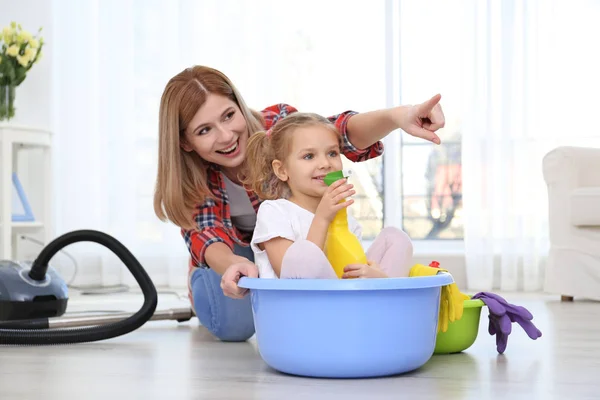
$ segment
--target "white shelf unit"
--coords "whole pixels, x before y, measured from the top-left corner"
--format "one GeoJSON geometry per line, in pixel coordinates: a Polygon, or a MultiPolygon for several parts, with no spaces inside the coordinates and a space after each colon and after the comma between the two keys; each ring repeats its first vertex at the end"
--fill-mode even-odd
{"type": "MultiPolygon", "coordinates": [[[[17,234],[43,231],[44,242],[48,243],[52,238],[52,162],[51,158],[52,140],[52,133],[47,130],[31,127],[0,123],[0,198],[1,202],[0,213],[0,259],[16,259],[17,234]],[[19,155],[20,151],[39,147],[42,151],[43,155],[42,167],[43,171],[38,171],[39,180],[34,180],[35,185],[42,183],[43,187],[43,199],[37,202],[43,206],[33,210],[35,220],[30,222],[24,221],[12,221],[12,202],[13,190],[12,173],[17,172],[19,155]]],[[[31,194],[26,193],[31,202],[31,194]]]]}

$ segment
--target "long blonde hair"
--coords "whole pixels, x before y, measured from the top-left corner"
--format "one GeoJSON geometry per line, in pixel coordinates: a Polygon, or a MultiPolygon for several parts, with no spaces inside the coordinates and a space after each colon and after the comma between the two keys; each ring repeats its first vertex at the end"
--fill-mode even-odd
{"type": "Polygon", "coordinates": [[[254,134],[249,139],[242,182],[246,188],[255,192],[260,199],[267,200],[272,200],[289,197],[289,187],[286,182],[280,180],[276,175],[272,165],[274,160],[285,162],[291,151],[293,131],[300,127],[317,126],[324,126],[337,134],[341,151],[342,138],[334,124],[324,117],[317,114],[296,112],[285,117],[277,122],[269,132],[261,131],[254,134]]]}
{"type": "Polygon", "coordinates": [[[209,198],[215,198],[209,189],[207,178],[207,165],[196,152],[185,152],[181,147],[182,140],[189,123],[206,100],[209,93],[225,96],[237,104],[246,122],[250,134],[264,129],[261,115],[249,108],[232,82],[220,71],[204,66],[194,66],[184,70],[175,76],[167,83],[161,98],[159,114],[159,148],[157,177],[154,196],[154,211],[161,221],[169,220],[181,228],[191,229],[196,227],[194,220],[194,208],[209,198]]]}

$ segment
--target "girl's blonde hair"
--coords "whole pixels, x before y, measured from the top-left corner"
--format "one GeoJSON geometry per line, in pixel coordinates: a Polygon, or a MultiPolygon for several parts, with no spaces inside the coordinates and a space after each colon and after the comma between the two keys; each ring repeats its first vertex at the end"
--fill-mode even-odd
{"type": "Polygon", "coordinates": [[[337,135],[341,151],[342,139],[335,125],[326,118],[314,113],[304,113],[296,112],[285,117],[276,123],[269,132],[260,131],[251,136],[248,143],[244,172],[242,182],[247,189],[254,191],[262,200],[272,200],[289,197],[289,188],[286,182],[282,181],[275,175],[272,165],[274,160],[285,162],[291,151],[293,131],[300,127],[323,126],[333,131],[337,135]]]}
{"type": "Polygon", "coordinates": [[[214,198],[208,187],[207,176],[207,165],[196,152],[185,152],[181,146],[187,126],[200,108],[206,101],[208,93],[225,96],[238,105],[245,120],[250,134],[264,129],[261,115],[249,108],[232,82],[221,72],[205,66],[195,66],[186,69],[175,76],[167,83],[161,98],[159,114],[159,148],[157,177],[154,196],[154,211],[161,221],[169,220],[181,228],[190,229],[195,228],[194,217],[194,208],[205,201],[207,197],[214,198]]]}

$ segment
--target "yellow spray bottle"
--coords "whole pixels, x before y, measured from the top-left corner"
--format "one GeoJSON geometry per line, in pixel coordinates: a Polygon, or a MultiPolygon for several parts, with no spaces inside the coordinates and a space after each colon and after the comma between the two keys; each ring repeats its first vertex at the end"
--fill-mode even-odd
{"type": "MultiPolygon", "coordinates": [[[[335,216],[329,227],[324,248],[326,256],[331,264],[339,279],[343,275],[345,267],[350,264],[367,264],[367,260],[366,255],[359,240],[350,230],[348,224],[347,208],[343,208],[335,216]]],[[[339,179],[346,178],[352,173],[348,170],[331,172],[325,176],[324,181],[328,186],[339,179]]]]}

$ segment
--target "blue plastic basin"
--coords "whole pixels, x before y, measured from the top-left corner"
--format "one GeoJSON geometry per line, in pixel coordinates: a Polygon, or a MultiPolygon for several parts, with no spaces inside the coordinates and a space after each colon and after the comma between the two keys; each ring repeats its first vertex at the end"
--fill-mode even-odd
{"type": "Polygon", "coordinates": [[[250,290],[259,353],[266,364],[279,371],[290,374],[313,377],[334,378],[355,378],[394,375],[417,369],[426,363],[431,357],[435,347],[441,287],[454,282],[449,273],[441,273],[435,276],[377,279],[278,279],[240,278],[239,286],[250,290]]]}

